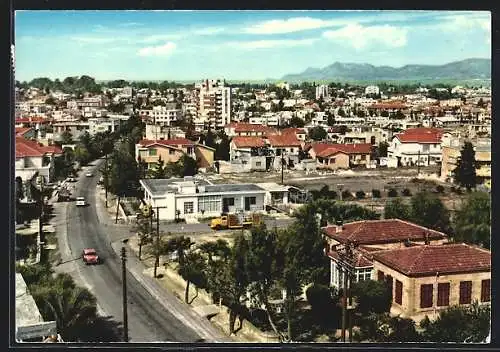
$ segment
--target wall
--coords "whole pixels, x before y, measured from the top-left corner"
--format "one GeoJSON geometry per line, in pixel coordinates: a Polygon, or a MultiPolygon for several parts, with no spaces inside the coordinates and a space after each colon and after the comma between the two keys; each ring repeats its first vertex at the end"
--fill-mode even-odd
{"type": "Polygon", "coordinates": [[[375,260],[374,262],[375,280],[378,276],[378,270],[384,271],[384,275],[391,275],[393,278],[393,298],[395,291],[395,280],[401,281],[403,285],[402,305],[393,302],[391,309],[391,314],[399,315],[419,321],[428,315],[430,319],[435,319],[439,314],[439,312],[459,303],[459,289],[460,281],[472,281],[472,301],[477,300],[479,301],[481,297],[481,280],[491,279],[491,272],[486,272],[462,274],[431,276],[415,278],[409,277],[375,260]],[[420,308],[420,286],[423,284],[433,284],[433,307],[427,308],[420,308]],[[449,306],[438,307],[437,305],[438,283],[450,283],[450,287],[449,306]]]}
{"type": "Polygon", "coordinates": [[[206,168],[212,166],[214,162],[214,151],[203,146],[196,145],[194,149],[195,149],[195,157],[198,162],[198,167],[202,168],[206,168]]]}

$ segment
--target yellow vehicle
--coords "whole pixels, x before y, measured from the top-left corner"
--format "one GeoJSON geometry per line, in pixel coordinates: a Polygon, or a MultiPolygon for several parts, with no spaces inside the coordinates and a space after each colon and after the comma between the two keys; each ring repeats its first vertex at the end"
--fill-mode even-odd
{"type": "Polygon", "coordinates": [[[260,223],[260,218],[259,214],[254,213],[250,215],[236,214],[224,214],[221,216],[211,220],[211,223],[209,224],[210,228],[214,230],[233,229],[237,229],[248,228],[252,226],[260,223]]]}

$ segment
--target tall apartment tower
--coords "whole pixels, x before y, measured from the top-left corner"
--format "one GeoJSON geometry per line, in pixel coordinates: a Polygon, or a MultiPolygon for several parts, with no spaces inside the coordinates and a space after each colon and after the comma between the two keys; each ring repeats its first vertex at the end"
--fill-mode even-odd
{"type": "Polygon", "coordinates": [[[330,90],[328,85],[320,85],[316,87],[316,99],[320,99],[321,96],[324,100],[325,99],[330,97],[330,90]]]}
{"type": "Polygon", "coordinates": [[[216,129],[222,128],[227,124],[231,122],[231,87],[224,87],[225,81],[221,80],[208,79],[195,84],[195,88],[197,91],[197,105],[196,103],[198,119],[207,123],[211,128],[216,129]]]}

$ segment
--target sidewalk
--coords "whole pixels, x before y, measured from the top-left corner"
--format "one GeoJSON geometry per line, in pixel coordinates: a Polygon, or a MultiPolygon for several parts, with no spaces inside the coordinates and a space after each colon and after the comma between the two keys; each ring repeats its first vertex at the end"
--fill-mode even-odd
{"type": "MultiPolygon", "coordinates": [[[[144,273],[148,270],[140,260],[135,256],[135,252],[129,248],[127,262],[127,269],[142,286],[161,304],[169,311],[186,325],[190,327],[208,342],[234,342],[231,338],[227,336],[221,331],[217,329],[207,320],[197,314],[190,308],[180,301],[171,293],[167,291],[153,278],[144,273]]],[[[97,188],[95,195],[96,212],[100,223],[107,227],[111,231],[107,234],[113,239],[111,245],[115,253],[119,256],[121,248],[123,245],[122,240],[127,239],[133,236],[130,232],[131,225],[115,225],[113,219],[106,215],[106,210],[104,204],[104,195],[97,188]]],[[[110,213],[108,207],[108,215],[110,213]]]]}

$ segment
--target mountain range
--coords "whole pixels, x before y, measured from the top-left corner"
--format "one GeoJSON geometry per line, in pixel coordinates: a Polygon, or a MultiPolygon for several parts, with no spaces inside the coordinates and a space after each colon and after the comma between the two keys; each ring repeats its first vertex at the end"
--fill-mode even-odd
{"type": "Polygon", "coordinates": [[[336,62],[324,68],[308,68],[301,73],[285,75],[282,80],[290,82],[317,80],[354,80],[358,81],[369,80],[441,80],[445,79],[454,80],[485,79],[491,79],[491,59],[474,58],[452,62],[442,65],[407,65],[397,68],[389,66],[376,66],[365,63],[360,64],[356,63],[346,63],[336,62]]]}

